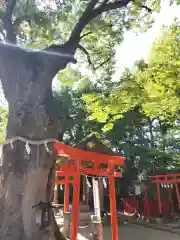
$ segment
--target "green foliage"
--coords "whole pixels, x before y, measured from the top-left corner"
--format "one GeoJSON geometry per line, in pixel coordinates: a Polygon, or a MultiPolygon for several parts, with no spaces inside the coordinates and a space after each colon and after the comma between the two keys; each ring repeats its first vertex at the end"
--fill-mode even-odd
{"type": "Polygon", "coordinates": [[[57,80],[60,79],[59,87],[56,88],[55,96],[60,107],[56,110],[60,113],[59,118],[61,128],[60,130],[64,132],[61,135],[61,140],[62,140],[71,145],[75,145],[84,139],[88,136],[93,133],[100,132],[101,130],[102,124],[92,121],[88,121],[88,115],[84,107],[84,104],[82,100],[82,95],[86,93],[94,91],[98,91],[98,89],[91,83],[87,77],[83,77],[80,72],[70,68],[67,69],[60,73],[57,80]]]}
{"type": "Polygon", "coordinates": [[[162,120],[167,119],[173,117],[177,118],[180,104],[180,91],[179,93],[180,85],[180,59],[179,55],[180,43],[180,27],[176,22],[169,28],[165,27],[163,28],[162,37],[155,42],[149,59],[149,63],[147,69],[144,71],[140,71],[138,77],[137,75],[138,83],[142,86],[144,91],[146,95],[146,101],[142,102],[142,107],[146,115],[153,117],[158,115],[162,120]]]}
{"type": "Polygon", "coordinates": [[[158,118],[165,121],[179,118],[180,94],[180,59],[179,55],[180,43],[180,27],[176,21],[170,28],[164,27],[163,28],[161,37],[154,43],[147,65],[143,60],[136,64],[135,71],[126,70],[121,77],[119,82],[113,85],[109,92],[97,94],[92,93],[83,97],[83,98],[87,105],[87,109],[91,114],[91,119],[108,123],[104,130],[108,130],[112,129],[112,123],[118,118],[122,118],[124,113],[137,107],[139,107],[146,116],[152,118],[158,118]]]}
{"type": "Polygon", "coordinates": [[[0,143],[2,143],[4,141],[5,137],[5,133],[7,122],[7,117],[8,111],[6,107],[0,107],[0,143]]]}
{"type": "Polygon", "coordinates": [[[107,126],[103,128],[106,131],[110,130],[109,127],[113,128],[112,127],[112,124],[109,124],[114,122],[117,118],[122,118],[124,113],[130,110],[135,108],[140,102],[141,93],[141,89],[139,85],[135,80],[135,77],[127,70],[122,76],[120,80],[120,86],[116,85],[111,89],[109,93],[103,94],[105,93],[95,94],[94,93],[83,96],[83,100],[85,101],[87,106],[87,110],[92,113],[91,114],[90,119],[96,120],[100,122],[108,122],[107,126]]]}

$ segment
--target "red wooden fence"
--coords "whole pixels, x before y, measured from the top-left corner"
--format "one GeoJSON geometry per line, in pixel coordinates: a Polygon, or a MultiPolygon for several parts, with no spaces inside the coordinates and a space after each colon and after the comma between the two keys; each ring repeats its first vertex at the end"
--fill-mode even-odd
{"type": "MultiPolygon", "coordinates": [[[[144,216],[148,218],[151,217],[159,217],[160,215],[158,205],[158,200],[154,199],[155,200],[148,200],[146,199],[138,201],[133,199],[123,200],[124,206],[124,212],[129,213],[127,214],[139,213],[144,216]],[[149,211],[148,208],[148,204],[149,206],[149,211]]],[[[168,203],[168,200],[163,200],[161,201],[162,207],[162,213],[164,217],[168,217],[169,214],[172,210],[168,203]]]]}

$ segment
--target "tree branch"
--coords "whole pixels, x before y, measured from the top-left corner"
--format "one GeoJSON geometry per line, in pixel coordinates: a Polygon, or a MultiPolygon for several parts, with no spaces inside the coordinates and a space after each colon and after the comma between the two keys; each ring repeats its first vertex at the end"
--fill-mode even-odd
{"type": "Polygon", "coordinates": [[[111,57],[109,57],[101,63],[96,67],[95,66],[95,70],[99,69],[101,67],[111,60],[111,57]]]}
{"type": "Polygon", "coordinates": [[[80,39],[82,39],[87,36],[93,33],[90,31],[86,33],[81,36],[80,35],[80,39]]]}
{"type": "Polygon", "coordinates": [[[73,29],[69,39],[70,42],[73,41],[76,43],[78,43],[80,39],[80,35],[84,28],[89,22],[89,19],[88,21],[90,14],[91,16],[92,11],[98,2],[98,0],[91,0],[88,5],[82,16],[80,18],[78,22],[75,26],[74,29],[73,29]]]}
{"type": "Polygon", "coordinates": [[[101,5],[104,5],[108,3],[110,1],[108,0],[104,0],[101,5]]]}
{"type": "Polygon", "coordinates": [[[49,56],[60,59],[63,59],[69,62],[76,64],[77,62],[77,61],[74,57],[75,49],[72,54],[71,52],[70,45],[69,48],[69,54],[68,51],[68,45],[64,44],[60,45],[51,45],[51,46],[46,48],[39,51],[38,53],[49,56]]]}
{"type": "Polygon", "coordinates": [[[14,9],[16,5],[17,0],[6,0],[6,14],[8,18],[12,20],[12,17],[14,9]]]}
{"type": "Polygon", "coordinates": [[[104,65],[109,61],[110,61],[111,57],[109,57],[105,60],[97,65],[97,67],[95,67],[91,60],[90,54],[85,47],[84,47],[80,44],[79,43],[77,48],[81,50],[87,57],[87,58],[89,65],[91,65],[94,71],[98,69],[104,65]]]}
{"type": "Polygon", "coordinates": [[[79,43],[77,48],[81,50],[87,57],[87,58],[89,65],[91,65],[93,68],[94,70],[95,68],[91,60],[90,54],[89,53],[86,49],[85,47],[84,47],[80,44],[79,43]]]}
{"type": "Polygon", "coordinates": [[[93,14],[90,16],[89,21],[90,21],[95,18],[99,15],[105,12],[112,10],[118,9],[124,7],[125,7],[132,1],[130,0],[123,0],[119,1],[115,1],[115,2],[103,5],[102,5],[99,7],[93,10],[93,14]]]}
{"type": "MultiPolygon", "coordinates": [[[[94,19],[103,13],[112,10],[119,9],[125,7],[131,2],[135,3],[133,4],[138,4],[134,1],[136,0],[124,0],[107,3],[109,2],[105,0],[100,6],[96,7],[95,7],[98,1],[94,0],[91,0],[88,6],[83,14],[76,25],[75,26],[70,36],[69,41],[71,41],[75,43],[76,44],[78,43],[80,39],[80,35],[83,30],[86,26],[88,24],[94,19]]],[[[139,6],[145,9],[149,12],[151,12],[151,9],[146,6],[142,5],[139,6]]]]}
{"type": "Polygon", "coordinates": [[[42,50],[42,53],[52,54],[56,55],[56,61],[54,55],[54,61],[52,62],[55,62],[57,66],[53,68],[55,68],[54,74],[55,72],[56,74],[58,69],[59,70],[64,69],[66,65],[70,62],[72,62],[76,63],[76,61],[73,56],[74,56],[80,40],[81,39],[80,35],[84,28],[84,27],[83,23],[81,26],[81,22],[86,22],[86,19],[94,8],[98,1],[99,0],[91,0],[88,5],[85,11],[74,28],[69,39],[65,44],[61,45],[53,45],[47,48],[42,50]],[[65,57],[65,53],[69,55],[71,55],[71,57],[65,57]],[[61,61],[59,61],[60,57],[62,58],[61,61]],[[58,64],[57,62],[58,59],[58,64]],[[64,58],[63,56],[64,54],[64,58]],[[58,57],[59,55],[59,59],[58,57]]]}
{"type": "Polygon", "coordinates": [[[144,5],[139,4],[139,3],[134,0],[131,1],[136,5],[137,5],[142,8],[143,8],[149,12],[152,12],[152,10],[148,7],[144,5]]]}
{"type": "MultiPolygon", "coordinates": [[[[77,48],[78,48],[86,54],[88,62],[92,67],[93,65],[93,69],[96,69],[100,67],[106,63],[109,59],[104,61],[104,62],[99,64],[97,68],[94,67],[91,60],[89,52],[81,45],[79,43],[82,38],[86,36],[91,33],[88,33],[81,36],[82,31],[83,31],[87,24],[88,24],[94,19],[103,13],[112,10],[119,9],[125,7],[131,2],[136,1],[134,0],[118,0],[114,2],[110,2],[106,0],[104,0],[99,6],[99,1],[97,0],[89,0],[89,5],[88,3],[87,7],[77,23],[72,31],[70,36],[68,40],[63,47],[59,45],[50,46],[50,47],[45,49],[45,51],[55,52],[58,56],[58,53],[65,53],[65,49],[70,55],[74,55],[77,48]],[[69,46],[68,47],[68,48],[65,47],[69,46]]],[[[148,9],[144,6],[141,7],[148,9]]],[[[68,59],[65,60],[68,61],[68,59]]],[[[70,58],[69,61],[70,63],[70,58]]]]}
{"type": "Polygon", "coordinates": [[[81,33],[87,24],[88,24],[94,19],[98,16],[102,14],[104,12],[106,12],[110,10],[121,8],[127,6],[128,3],[132,1],[130,0],[123,0],[116,2],[107,4],[103,4],[96,8],[95,7],[95,6],[98,1],[96,0],[91,0],[91,1],[86,9],[84,13],[74,28],[70,36],[69,41],[73,41],[75,44],[79,42],[81,33]]]}
{"type": "Polygon", "coordinates": [[[16,34],[15,34],[13,25],[12,21],[12,17],[14,9],[16,5],[16,0],[6,0],[6,12],[3,20],[6,32],[6,39],[7,41],[12,43],[16,43],[16,34]]]}
{"type": "Polygon", "coordinates": [[[40,58],[43,63],[43,65],[48,72],[51,73],[52,77],[51,75],[52,79],[57,73],[57,72],[66,68],[67,64],[72,63],[76,64],[77,62],[77,61],[74,56],[76,49],[77,46],[72,45],[68,42],[65,43],[61,45],[52,45],[48,47],[37,52],[36,53],[40,58]]]}
{"type": "Polygon", "coordinates": [[[152,12],[152,11],[149,7],[142,5],[141,4],[141,8],[143,8],[147,10],[148,12],[152,12]]]}

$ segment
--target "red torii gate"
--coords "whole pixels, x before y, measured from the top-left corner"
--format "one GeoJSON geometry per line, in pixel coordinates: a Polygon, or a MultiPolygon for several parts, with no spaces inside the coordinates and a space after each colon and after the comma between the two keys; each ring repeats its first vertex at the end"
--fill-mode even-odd
{"type": "Polygon", "coordinates": [[[68,212],[69,208],[69,184],[73,184],[73,194],[72,211],[71,240],[77,240],[78,224],[79,207],[80,195],[80,174],[89,175],[100,176],[104,176],[108,177],[109,181],[110,201],[111,220],[112,230],[112,240],[118,240],[118,229],[117,225],[116,204],[115,182],[114,177],[121,177],[121,172],[116,172],[116,167],[124,165],[124,157],[104,155],[105,154],[100,154],[93,152],[86,151],[68,146],[57,141],[54,145],[57,155],[61,156],[65,156],[69,159],[60,164],[59,171],[56,171],[56,184],[65,184],[64,209],[65,212],[68,212]],[[60,181],[57,177],[63,177],[60,181]]]}
{"type": "MultiPolygon", "coordinates": [[[[155,183],[157,187],[157,194],[159,210],[159,213],[162,214],[162,206],[161,201],[160,186],[163,184],[171,184],[175,185],[175,188],[178,202],[179,210],[180,208],[180,195],[179,190],[178,183],[180,183],[180,173],[176,173],[178,174],[168,174],[152,176],[152,183],[155,183]]],[[[173,204],[172,201],[171,188],[170,191],[169,190],[171,204],[173,204]]]]}

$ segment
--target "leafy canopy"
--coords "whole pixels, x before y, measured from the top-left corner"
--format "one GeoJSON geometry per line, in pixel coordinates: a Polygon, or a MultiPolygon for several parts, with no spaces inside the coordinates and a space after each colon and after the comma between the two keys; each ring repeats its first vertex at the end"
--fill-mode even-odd
{"type": "Polygon", "coordinates": [[[83,47],[80,48],[83,55],[78,54],[85,62],[85,60],[92,65],[94,70],[104,65],[104,69],[108,67],[108,62],[113,63],[114,59],[113,58],[116,45],[122,41],[124,31],[128,29],[137,27],[141,29],[145,29],[152,24],[153,21],[151,15],[152,11],[158,11],[160,7],[160,0],[143,1],[135,0],[123,0],[119,1],[101,0],[68,0],[64,1],[54,0],[41,1],[37,0],[1,0],[2,4],[0,6],[0,19],[1,17],[0,28],[1,38],[18,44],[22,46],[38,49],[44,48],[54,44],[62,44],[71,39],[73,39],[73,43],[76,44],[78,34],[82,35],[78,37],[78,41],[83,47]],[[12,21],[12,25],[7,26],[4,19],[8,19],[12,21]],[[7,36],[9,31],[11,32],[11,37],[7,36]],[[9,10],[10,16],[6,17],[9,10]]]}
{"type": "Polygon", "coordinates": [[[174,23],[171,27],[163,27],[161,37],[154,43],[148,62],[146,64],[143,60],[137,63],[134,71],[126,70],[120,78],[119,82],[113,84],[112,88],[108,91],[100,94],[93,94],[85,95],[83,98],[86,103],[87,109],[91,114],[91,119],[106,123],[107,123],[104,128],[105,131],[111,129],[115,120],[119,118],[122,118],[124,113],[138,106],[145,115],[151,118],[159,118],[162,120],[177,119],[179,115],[180,97],[179,88],[180,90],[180,59],[179,55],[180,43],[180,29],[178,21],[174,23]]]}

